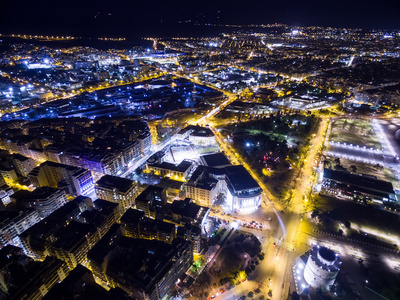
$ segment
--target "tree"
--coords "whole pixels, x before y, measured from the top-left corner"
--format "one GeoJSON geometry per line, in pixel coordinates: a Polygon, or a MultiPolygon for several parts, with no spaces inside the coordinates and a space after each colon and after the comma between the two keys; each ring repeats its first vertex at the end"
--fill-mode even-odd
{"type": "Polygon", "coordinates": [[[329,160],[325,159],[324,158],[323,163],[324,168],[331,168],[331,162],[329,160]]]}
{"type": "Polygon", "coordinates": [[[351,165],[350,167],[350,171],[353,173],[356,173],[357,171],[357,167],[355,165],[351,165]]]}
{"type": "Polygon", "coordinates": [[[211,282],[211,278],[208,272],[203,272],[197,279],[197,284],[198,284],[204,288],[208,288],[211,282]]]}
{"type": "Polygon", "coordinates": [[[319,213],[317,210],[313,210],[311,215],[311,219],[312,218],[314,219],[318,217],[319,213]]]}
{"type": "Polygon", "coordinates": [[[334,162],[336,166],[337,164],[337,166],[341,165],[341,163],[340,158],[335,158],[334,162]]]}
{"type": "Polygon", "coordinates": [[[351,223],[347,220],[343,222],[343,223],[346,228],[346,229],[350,229],[351,227],[351,223]]]}
{"type": "Polygon", "coordinates": [[[294,300],[300,300],[300,296],[297,292],[293,292],[291,296],[291,299],[294,300]]]}

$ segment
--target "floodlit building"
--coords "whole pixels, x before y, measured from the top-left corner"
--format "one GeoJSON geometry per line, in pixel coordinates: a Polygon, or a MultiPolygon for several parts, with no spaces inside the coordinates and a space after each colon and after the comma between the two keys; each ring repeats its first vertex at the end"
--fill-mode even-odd
{"type": "Polygon", "coordinates": [[[0,220],[1,218],[0,227],[0,247],[3,247],[8,244],[16,246],[20,246],[20,240],[18,236],[20,234],[41,220],[36,210],[30,208],[26,208],[19,211],[6,211],[0,212],[0,220]]]}
{"type": "Polygon", "coordinates": [[[261,204],[261,197],[262,189],[254,179],[242,165],[225,167],[225,183],[223,186],[224,188],[226,184],[226,204],[230,210],[234,211],[240,214],[245,214],[252,213],[258,209],[261,204]]]}
{"type": "Polygon", "coordinates": [[[11,203],[11,199],[10,196],[14,193],[13,189],[4,184],[0,188],[0,202],[1,200],[0,206],[6,206],[11,203]]]}
{"type": "Polygon", "coordinates": [[[134,207],[135,203],[135,199],[137,195],[138,189],[136,182],[132,180],[114,176],[109,175],[105,175],[96,182],[95,190],[96,192],[97,198],[120,204],[119,205],[122,212],[125,212],[129,207],[134,207]]]}
{"type": "Polygon", "coordinates": [[[145,155],[150,151],[152,145],[152,141],[150,132],[145,132],[143,133],[137,137],[137,141],[139,142],[140,148],[142,154],[145,155]]]}
{"type": "Polygon", "coordinates": [[[94,183],[92,173],[88,170],[49,161],[46,161],[34,169],[29,173],[29,177],[33,185],[37,187],[41,187],[45,186],[65,188],[66,192],[70,195],[91,195],[94,191],[94,183]]]}
{"type": "Polygon", "coordinates": [[[181,140],[187,139],[191,142],[196,145],[203,146],[211,146],[216,144],[214,133],[207,127],[203,127],[196,125],[190,125],[180,131],[177,135],[178,139],[183,139],[181,140]]]}
{"type": "Polygon", "coordinates": [[[15,169],[18,174],[24,177],[28,177],[28,175],[36,166],[35,161],[31,158],[18,154],[13,154],[10,158],[11,161],[15,169]]]}
{"type": "Polygon", "coordinates": [[[177,165],[171,163],[165,162],[159,163],[147,164],[147,168],[151,171],[153,171],[155,175],[158,175],[162,177],[168,177],[175,180],[183,181],[187,180],[189,174],[192,169],[193,165],[192,161],[184,160],[179,164],[177,165]]]}
{"type": "Polygon", "coordinates": [[[235,166],[215,167],[199,166],[193,173],[190,179],[186,184],[186,196],[195,200],[198,204],[209,207],[213,205],[219,194],[223,193],[226,197],[224,205],[228,210],[241,214],[246,214],[251,213],[258,209],[261,203],[261,197],[262,189],[242,165],[236,165],[235,166]]]}
{"type": "Polygon", "coordinates": [[[338,253],[336,253],[330,249],[322,246],[316,245],[310,251],[309,257],[306,265],[304,271],[304,278],[307,284],[314,288],[321,288],[326,290],[334,284],[336,277],[340,270],[341,264],[342,263],[338,253]]]}

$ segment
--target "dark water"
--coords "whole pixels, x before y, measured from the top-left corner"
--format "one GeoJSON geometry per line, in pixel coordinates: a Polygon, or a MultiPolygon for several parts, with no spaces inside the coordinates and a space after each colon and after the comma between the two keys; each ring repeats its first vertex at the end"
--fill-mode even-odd
{"type": "Polygon", "coordinates": [[[98,38],[103,36],[97,35],[90,36],[86,35],[78,36],[78,39],[61,41],[50,41],[34,39],[24,39],[6,36],[0,36],[0,38],[3,42],[0,46],[0,51],[6,49],[10,44],[17,43],[29,43],[39,45],[44,45],[53,48],[65,48],[77,46],[84,46],[93,47],[99,49],[108,49],[112,48],[117,49],[125,49],[137,46],[148,47],[152,47],[152,42],[143,39],[147,37],[158,38],[187,37],[193,37],[197,38],[204,37],[215,37],[220,35],[223,33],[231,33],[235,31],[267,32],[267,29],[261,28],[212,26],[185,24],[170,24],[164,27],[157,26],[157,28],[145,27],[135,30],[121,30],[117,33],[104,33],[104,37],[125,38],[125,41],[106,41],[98,40],[98,38]]]}

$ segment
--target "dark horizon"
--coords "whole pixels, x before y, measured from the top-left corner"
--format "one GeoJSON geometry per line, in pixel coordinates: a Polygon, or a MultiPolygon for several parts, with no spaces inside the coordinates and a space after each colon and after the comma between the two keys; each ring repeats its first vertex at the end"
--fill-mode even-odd
{"type": "MultiPolygon", "coordinates": [[[[192,32],[194,36],[207,34],[207,32],[195,32],[203,29],[184,25],[210,23],[239,25],[283,23],[292,26],[313,26],[359,28],[364,29],[384,29],[391,30],[400,29],[400,2],[393,0],[384,0],[379,2],[368,0],[339,0],[327,5],[322,1],[309,0],[301,2],[297,1],[281,1],[277,2],[254,0],[244,2],[239,0],[213,2],[208,0],[197,2],[190,2],[177,0],[172,3],[156,0],[148,2],[117,0],[111,2],[90,0],[84,2],[75,0],[54,3],[48,0],[41,0],[34,2],[26,0],[17,0],[3,4],[0,14],[0,34],[25,34],[66,35],[102,37],[102,36],[117,37],[173,36],[189,36],[192,32]]],[[[215,27],[212,31],[220,31],[221,28],[215,27]]]]}

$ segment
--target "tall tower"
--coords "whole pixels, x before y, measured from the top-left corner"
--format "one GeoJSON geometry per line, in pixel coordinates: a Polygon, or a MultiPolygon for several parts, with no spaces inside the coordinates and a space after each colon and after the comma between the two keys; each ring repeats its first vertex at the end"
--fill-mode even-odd
{"type": "Polygon", "coordinates": [[[328,248],[322,246],[316,245],[310,251],[309,257],[306,266],[304,270],[304,279],[311,287],[316,288],[320,287],[324,290],[328,290],[334,283],[341,266],[342,262],[338,254],[328,248]]]}

